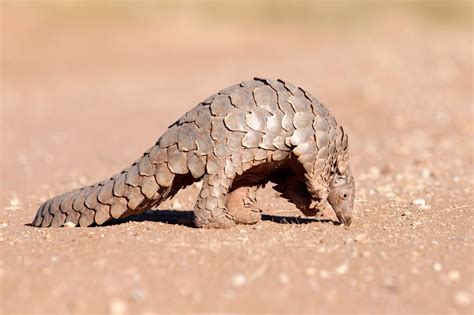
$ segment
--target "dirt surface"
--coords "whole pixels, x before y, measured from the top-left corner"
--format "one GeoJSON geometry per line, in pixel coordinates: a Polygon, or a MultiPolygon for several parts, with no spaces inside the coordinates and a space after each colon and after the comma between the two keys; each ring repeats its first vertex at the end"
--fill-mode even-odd
{"type": "Polygon", "coordinates": [[[144,9],[135,16],[61,8],[2,1],[2,45],[0,275],[0,314],[40,313],[84,313],[139,314],[190,312],[297,313],[470,313],[474,312],[473,211],[473,159],[472,30],[466,21],[426,19],[412,12],[383,10],[351,25],[336,26],[325,22],[283,23],[215,20],[180,9],[179,14],[162,13],[156,16],[144,9]],[[292,206],[278,199],[270,186],[259,193],[259,201],[266,214],[262,222],[254,226],[240,226],[227,230],[200,230],[190,225],[197,187],[190,187],[157,211],[102,227],[45,229],[29,227],[39,204],[50,196],[106,178],[122,169],[142,154],[176,118],[217,90],[255,76],[283,78],[305,88],[324,102],[349,134],[352,166],[357,186],[355,217],[349,230],[330,221],[305,218],[292,206]]]}

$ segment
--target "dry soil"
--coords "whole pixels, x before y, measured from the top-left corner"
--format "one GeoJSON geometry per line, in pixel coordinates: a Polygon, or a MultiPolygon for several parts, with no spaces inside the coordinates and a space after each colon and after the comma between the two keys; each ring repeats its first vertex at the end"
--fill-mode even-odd
{"type": "Polygon", "coordinates": [[[413,15],[387,10],[353,26],[313,23],[260,23],[198,19],[185,12],[179,15],[112,16],[106,19],[103,13],[73,12],[15,2],[2,3],[2,46],[0,274],[0,314],[40,313],[84,313],[141,314],[189,312],[298,313],[472,313],[474,305],[473,223],[473,158],[472,31],[466,22],[438,22],[413,15]],[[192,186],[156,211],[101,227],[44,229],[29,226],[39,204],[50,196],[106,178],[122,169],[142,154],[176,118],[217,90],[255,76],[282,78],[307,89],[325,104],[349,133],[352,167],[357,182],[356,215],[349,230],[327,220],[305,218],[292,206],[280,200],[270,186],[259,192],[259,201],[266,214],[262,222],[254,226],[239,226],[226,230],[204,230],[191,227],[192,209],[198,188],[192,186]]]}

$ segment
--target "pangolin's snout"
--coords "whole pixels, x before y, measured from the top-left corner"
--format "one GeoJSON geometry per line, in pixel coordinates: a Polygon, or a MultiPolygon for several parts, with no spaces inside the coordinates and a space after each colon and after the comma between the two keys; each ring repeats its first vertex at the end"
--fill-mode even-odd
{"type": "Polygon", "coordinates": [[[352,221],[352,217],[349,215],[337,214],[337,217],[340,223],[347,227],[349,227],[351,225],[352,221]]]}

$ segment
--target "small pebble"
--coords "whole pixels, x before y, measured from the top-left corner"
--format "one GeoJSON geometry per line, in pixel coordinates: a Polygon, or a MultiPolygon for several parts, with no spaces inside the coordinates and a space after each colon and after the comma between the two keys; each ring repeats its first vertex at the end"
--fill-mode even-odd
{"type": "Polygon", "coordinates": [[[471,304],[472,300],[471,294],[469,292],[465,291],[459,291],[455,293],[454,299],[455,303],[460,306],[467,306],[471,304]]]}
{"type": "Polygon", "coordinates": [[[320,253],[326,253],[327,250],[326,247],[321,247],[319,248],[318,248],[317,252],[320,253]]]}
{"type": "Polygon", "coordinates": [[[335,272],[338,274],[343,274],[347,272],[349,267],[348,264],[344,263],[345,264],[342,264],[336,268],[335,272]]]}
{"type": "Polygon", "coordinates": [[[441,271],[442,269],[442,265],[439,263],[437,262],[433,264],[433,270],[437,272],[441,271]]]}
{"type": "Polygon", "coordinates": [[[288,275],[284,273],[280,273],[278,277],[280,282],[283,284],[285,284],[289,283],[289,279],[290,280],[288,275]]]}
{"type": "Polygon", "coordinates": [[[458,281],[460,278],[460,273],[456,270],[451,270],[448,274],[448,276],[449,280],[455,282],[453,281],[458,281]]]}
{"type": "Polygon", "coordinates": [[[74,223],[69,221],[64,223],[64,227],[71,228],[75,227],[77,225],[74,223]]]}
{"type": "Polygon", "coordinates": [[[385,195],[387,198],[395,198],[396,196],[394,192],[386,192],[385,195]]]}
{"type": "Polygon", "coordinates": [[[0,228],[3,228],[8,226],[8,224],[6,223],[0,223],[0,228]]]}
{"type": "Polygon", "coordinates": [[[316,274],[316,269],[312,267],[310,267],[306,269],[306,273],[308,276],[312,276],[316,274]]]}
{"type": "Polygon", "coordinates": [[[134,288],[130,293],[130,297],[132,301],[138,302],[144,300],[145,296],[145,294],[143,290],[139,288],[134,288]]]}
{"type": "Polygon", "coordinates": [[[324,270],[322,270],[319,272],[319,276],[324,279],[330,278],[328,277],[330,276],[328,271],[324,270]]]}
{"type": "Polygon", "coordinates": [[[119,299],[113,299],[110,303],[109,307],[110,309],[110,313],[114,315],[119,315],[126,314],[127,312],[127,304],[123,301],[119,299]]]}
{"type": "Polygon", "coordinates": [[[238,273],[239,274],[235,274],[232,278],[232,283],[234,287],[239,287],[243,286],[246,282],[247,280],[244,274],[238,273]]]}
{"type": "Polygon", "coordinates": [[[175,200],[173,200],[171,207],[174,209],[179,209],[177,210],[181,209],[182,205],[176,198],[175,200]]]}
{"type": "Polygon", "coordinates": [[[357,242],[364,242],[366,239],[366,235],[364,234],[359,234],[355,236],[354,240],[357,242]]]}
{"type": "Polygon", "coordinates": [[[426,205],[426,201],[424,199],[418,198],[420,199],[414,199],[412,202],[413,205],[422,206],[426,205]]]}
{"type": "Polygon", "coordinates": [[[429,169],[428,168],[424,168],[423,170],[422,168],[421,176],[426,179],[434,178],[435,177],[433,172],[429,169]]]}
{"type": "Polygon", "coordinates": [[[425,200],[421,198],[417,198],[419,199],[415,199],[410,203],[413,205],[415,205],[421,208],[422,209],[428,209],[431,207],[429,206],[428,206],[425,200]]]}

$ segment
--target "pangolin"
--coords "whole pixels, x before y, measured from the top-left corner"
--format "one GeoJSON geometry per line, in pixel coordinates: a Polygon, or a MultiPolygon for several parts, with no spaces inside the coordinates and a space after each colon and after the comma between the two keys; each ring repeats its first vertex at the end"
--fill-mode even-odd
{"type": "Polygon", "coordinates": [[[209,97],[190,110],[170,126],[152,147],[145,152],[139,159],[119,173],[106,180],[56,196],[41,204],[33,221],[33,226],[52,227],[67,225],[89,226],[93,224],[100,225],[110,220],[144,212],[157,206],[165,200],[171,198],[181,189],[195,182],[202,181],[202,186],[194,207],[194,222],[197,227],[212,228],[226,228],[238,224],[254,224],[260,220],[261,212],[256,203],[256,190],[267,182],[275,183],[274,189],[283,197],[294,203],[305,215],[312,216],[329,204],[340,222],[347,226],[351,224],[355,190],[354,181],[349,162],[348,136],[323,104],[305,90],[282,80],[255,78],[248,81],[228,87],[209,97]]]}

